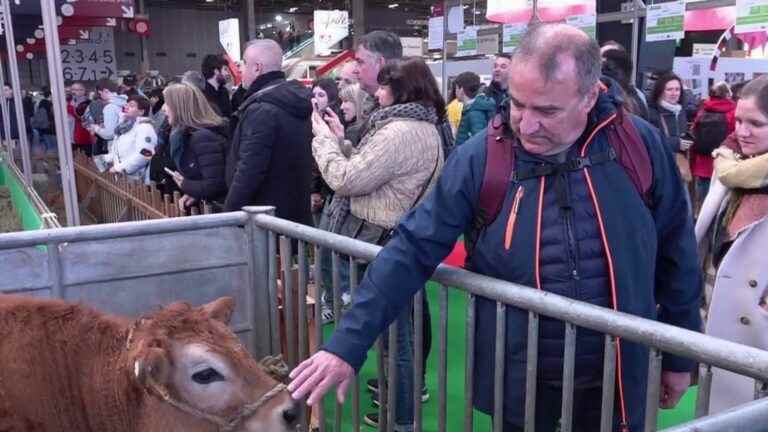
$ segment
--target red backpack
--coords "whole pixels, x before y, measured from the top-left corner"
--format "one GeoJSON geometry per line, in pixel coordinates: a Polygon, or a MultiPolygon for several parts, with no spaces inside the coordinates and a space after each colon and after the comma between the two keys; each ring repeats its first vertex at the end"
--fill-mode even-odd
{"type": "Polygon", "coordinates": [[[651,204],[650,190],[652,185],[653,172],[648,151],[629,113],[623,109],[618,109],[614,119],[605,127],[610,148],[607,152],[570,160],[561,164],[538,166],[523,172],[514,172],[515,160],[515,149],[519,143],[505,120],[509,118],[500,113],[493,118],[488,126],[486,144],[487,151],[484,176],[478,201],[479,207],[472,227],[467,236],[466,248],[470,255],[480,232],[493,222],[501,211],[510,182],[551,175],[559,171],[574,171],[615,160],[623,167],[638,192],[647,206],[651,204]]]}

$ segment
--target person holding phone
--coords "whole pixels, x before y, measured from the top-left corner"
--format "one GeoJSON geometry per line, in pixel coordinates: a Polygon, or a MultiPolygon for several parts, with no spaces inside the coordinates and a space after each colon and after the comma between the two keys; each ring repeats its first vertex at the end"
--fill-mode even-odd
{"type": "Polygon", "coordinates": [[[111,164],[110,172],[126,174],[129,178],[144,180],[146,169],[157,144],[157,135],[151,120],[147,116],[150,109],[150,102],[145,96],[136,95],[129,98],[121,121],[115,129],[115,140],[108,154],[103,156],[104,161],[111,164]]]}
{"type": "Polygon", "coordinates": [[[213,204],[215,208],[220,207],[226,195],[225,169],[226,151],[228,140],[228,122],[217,114],[209,104],[204,94],[196,88],[186,84],[172,84],[163,91],[165,102],[163,109],[172,128],[170,139],[170,156],[178,170],[165,167],[165,171],[173,180],[183,193],[179,206],[182,211],[203,200],[213,204]]]}

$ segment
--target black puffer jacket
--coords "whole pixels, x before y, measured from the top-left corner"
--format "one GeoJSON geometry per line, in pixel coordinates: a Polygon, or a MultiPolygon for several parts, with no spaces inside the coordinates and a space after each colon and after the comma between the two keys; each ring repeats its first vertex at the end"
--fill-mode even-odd
{"type": "Polygon", "coordinates": [[[680,138],[688,133],[688,122],[685,110],[680,111],[677,115],[659,105],[651,105],[649,108],[649,122],[660,130],[663,141],[672,152],[680,152],[680,138]]]}
{"type": "Polygon", "coordinates": [[[228,142],[227,125],[216,128],[189,129],[184,136],[185,141],[178,166],[180,172],[185,178],[181,188],[183,193],[200,200],[213,201],[222,201],[226,196],[225,168],[226,164],[226,150],[228,142]]]}
{"type": "Polygon", "coordinates": [[[225,204],[225,211],[235,211],[249,205],[270,205],[276,207],[276,216],[307,225],[311,225],[310,192],[312,164],[311,140],[312,136],[310,116],[312,111],[310,90],[294,80],[286,81],[284,73],[278,71],[267,73],[259,77],[250,87],[246,98],[233,118],[237,122],[228,156],[226,172],[229,191],[225,204]]]}

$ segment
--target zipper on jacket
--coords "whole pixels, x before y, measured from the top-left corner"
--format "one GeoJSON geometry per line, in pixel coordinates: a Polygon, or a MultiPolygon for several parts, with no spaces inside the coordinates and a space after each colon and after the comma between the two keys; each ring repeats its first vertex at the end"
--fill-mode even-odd
{"type": "Polygon", "coordinates": [[[515,195],[514,199],[507,222],[505,234],[505,249],[509,250],[511,246],[511,243],[514,231],[520,203],[524,195],[524,188],[521,184],[518,189],[515,195]]]}
{"type": "Polygon", "coordinates": [[[562,179],[566,203],[562,208],[565,226],[570,274],[569,276],[575,281],[579,280],[580,276],[578,270],[577,247],[578,247],[575,234],[572,200],[572,196],[569,176],[568,173],[562,173],[562,179]]]}

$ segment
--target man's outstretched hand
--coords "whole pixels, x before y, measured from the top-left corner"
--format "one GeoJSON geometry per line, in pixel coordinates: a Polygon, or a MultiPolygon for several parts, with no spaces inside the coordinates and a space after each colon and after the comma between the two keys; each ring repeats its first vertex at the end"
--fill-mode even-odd
{"type": "Polygon", "coordinates": [[[290,374],[291,382],[287,388],[294,400],[300,400],[309,395],[306,405],[315,405],[332,387],[337,386],[337,399],[339,403],[344,403],[347,388],[354,377],[354,370],[350,365],[336,355],[324,351],[320,351],[296,367],[290,374]]]}

